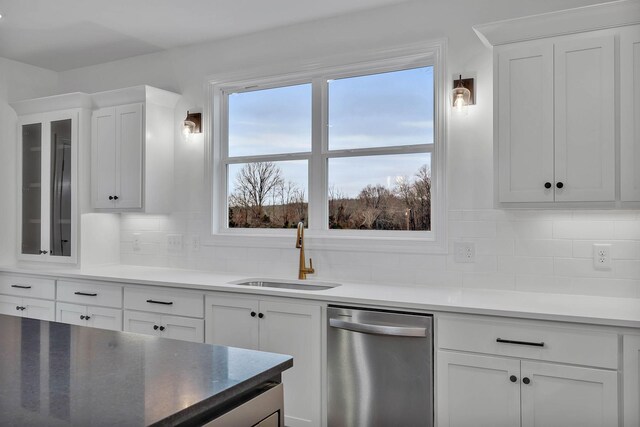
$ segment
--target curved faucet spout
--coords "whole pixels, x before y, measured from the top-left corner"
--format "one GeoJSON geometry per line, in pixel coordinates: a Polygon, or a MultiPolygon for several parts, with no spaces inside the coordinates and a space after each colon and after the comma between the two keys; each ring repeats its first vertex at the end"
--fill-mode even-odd
{"type": "Polygon", "coordinates": [[[297,226],[296,247],[300,249],[299,266],[299,273],[298,278],[302,280],[306,279],[306,275],[316,273],[313,267],[312,258],[309,259],[310,265],[309,267],[306,267],[306,261],[304,249],[304,222],[299,222],[297,226]]]}

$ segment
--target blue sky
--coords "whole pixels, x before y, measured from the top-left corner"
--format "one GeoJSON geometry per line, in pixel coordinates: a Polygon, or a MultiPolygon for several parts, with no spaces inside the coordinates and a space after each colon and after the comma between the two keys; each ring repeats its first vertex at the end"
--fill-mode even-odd
{"type": "MultiPolygon", "coordinates": [[[[428,143],[433,143],[433,67],[415,69],[329,81],[329,149],[333,150],[428,143]]],[[[229,98],[229,156],[237,156],[311,151],[311,83],[293,86],[233,94],[229,98]]],[[[346,195],[356,196],[366,184],[381,184],[392,188],[398,176],[412,177],[421,165],[430,163],[429,154],[403,155],[329,159],[329,185],[337,188],[346,195]]],[[[306,161],[278,162],[286,179],[293,180],[308,193],[306,161]]],[[[232,192],[235,173],[241,165],[230,165],[230,192],[232,192]]]]}

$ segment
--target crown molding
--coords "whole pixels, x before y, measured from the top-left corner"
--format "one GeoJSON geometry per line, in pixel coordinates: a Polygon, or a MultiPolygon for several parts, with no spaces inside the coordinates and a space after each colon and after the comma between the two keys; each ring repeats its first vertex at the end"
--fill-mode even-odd
{"type": "Polygon", "coordinates": [[[484,44],[489,47],[530,40],[623,26],[640,24],[640,0],[619,0],[606,3],[519,18],[500,21],[473,26],[473,29],[484,44]]]}

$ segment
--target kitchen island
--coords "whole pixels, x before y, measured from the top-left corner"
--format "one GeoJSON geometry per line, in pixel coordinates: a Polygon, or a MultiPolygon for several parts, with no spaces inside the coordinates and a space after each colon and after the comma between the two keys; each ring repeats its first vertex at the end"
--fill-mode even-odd
{"type": "MultiPolygon", "coordinates": [[[[130,333],[118,332],[10,316],[0,315],[0,425],[47,426],[91,425],[100,426],[124,425],[129,426],[155,425],[159,426],[202,425],[223,416],[242,404],[249,406],[269,390],[278,389],[282,372],[294,365],[290,356],[219,346],[185,342],[130,333]]],[[[275,408],[267,416],[281,409],[275,408]]]]}

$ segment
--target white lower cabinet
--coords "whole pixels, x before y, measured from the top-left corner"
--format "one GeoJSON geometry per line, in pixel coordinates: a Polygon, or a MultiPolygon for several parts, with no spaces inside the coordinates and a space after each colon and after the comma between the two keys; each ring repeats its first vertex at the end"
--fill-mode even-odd
{"type": "Polygon", "coordinates": [[[124,331],[144,334],[167,338],[204,343],[204,320],[191,318],[150,313],[124,310],[124,331]]]}
{"type": "Polygon", "coordinates": [[[307,426],[321,426],[321,309],[319,305],[287,302],[280,300],[264,300],[231,296],[207,295],[205,301],[207,334],[206,343],[239,347],[291,355],[294,360],[294,366],[283,373],[285,400],[285,424],[290,427],[307,426]]]}
{"type": "Polygon", "coordinates": [[[521,361],[521,371],[522,427],[562,426],[605,427],[618,425],[617,371],[606,370],[529,361],[521,361]]]}
{"type": "Polygon", "coordinates": [[[438,426],[514,427],[520,424],[520,361],[516,359],[507,359],[499,357],[484,356],[454,352],[440,351],[438,355],[438,391],[437,396],[438,406],[437,410],[438,426]],[[514,376],[516,381],[511,381],[514,376]]]}
{"type": "Polygon", "coordinates": [[[0,314],[3,314],[36,319],[50,321],[55,321],[55,305],[54,301],[19,297],[0,295],[0,314]]]}
{"type": "Polygon", "coordinates": [[[437,420],[440,427],[468,426],[577,427],[603,427],[618,426],[618,403],[619,335],[610,329],[594,327],[583,327],[561,323],[462,315],[440,315],[437,320],[438,345],[436,377],[437,420]]]}
{"type": "Polygon", "coordinates": [[[623,378],[624,400],[624,427],[636,427],[640,426],[640,336],[636,335],[625,335],[623,339],[623,378]]]}
{"type": "Polygon", "coordinates": [[[56,321],[75,325],[99,328],[104,329],[122,331],[122,310],[110,308],[89,306],[65,303],[58,302],[56,306],[56,321]]]}

